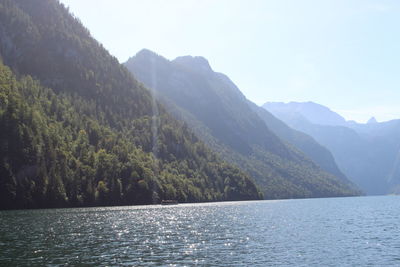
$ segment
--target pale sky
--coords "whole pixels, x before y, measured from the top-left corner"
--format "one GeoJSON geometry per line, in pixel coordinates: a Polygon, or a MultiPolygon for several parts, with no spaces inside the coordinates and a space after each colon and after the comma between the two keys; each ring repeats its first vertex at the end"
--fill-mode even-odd
{"type": "Polygon", "coordinates": [[[208,59],[213,70],[227,74],[234,81],[247,98],[259,104],[269,101],[311,101],[325,105],[348,119],[364,122],[374,115],[379,122],[400,117],[400,1],[394,0],[129,0],[60,0],[75,14],[97,39],[122,63],[143,48],[147,48],[169,59],[184,55],[203,56],[208,59]]]}

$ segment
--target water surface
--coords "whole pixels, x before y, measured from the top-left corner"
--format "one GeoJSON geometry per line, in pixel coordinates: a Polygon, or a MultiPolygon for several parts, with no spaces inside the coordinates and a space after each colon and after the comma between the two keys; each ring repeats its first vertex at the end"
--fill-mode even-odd
{"type": "Polygon", "coordinates": [[[175,206],[142,206],[12,211],[0,211],[0,266],[22,265],[55,266],[59,265],[132,266],[353,266],[400,266],[400,232],[399,228],[400,208],[400,198],[395,196],[375,197],[315,199],[195,204],[182,204],[175,206]]]}

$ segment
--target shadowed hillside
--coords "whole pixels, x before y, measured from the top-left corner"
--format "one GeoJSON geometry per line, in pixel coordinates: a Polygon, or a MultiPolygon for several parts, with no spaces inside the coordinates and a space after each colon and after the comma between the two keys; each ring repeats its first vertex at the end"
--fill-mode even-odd
{"type": "Polygon", "coordinates": [[[240,91],[227,76],[213,71],[207,60],[201,57],[184,56],[170,61],[148,50],[142,50],[135,56],[129,59],[125,64],[139,80],[152,89],[157,97],[168,109],[176,117],[183,120],[208,144],[226,160],[236,164],[243,170],[251,175],[262,189],[266,198],[285,198],[337,196],[357,194],[344,177],[339,178],[324,171],[300,151],[286,144],[270,130],[266,124],[249,105],[248,101],[240,91]]]}

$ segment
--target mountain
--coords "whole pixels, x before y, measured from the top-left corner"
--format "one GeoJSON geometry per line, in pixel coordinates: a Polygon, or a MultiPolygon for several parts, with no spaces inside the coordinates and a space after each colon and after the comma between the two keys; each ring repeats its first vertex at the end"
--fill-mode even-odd
{"type": "Polygon", "coordinates": [[[176,118],[183,120],[193,129],[199,137],[226,160],[237,165],[251,176],[259,185],[268,199],[281,198],[338,196],[358,194],[348,183],[337,177],[324,171],[300,151],[285,143],[270,130],[266,124],[250,106],[248,101],[236,86],[226,75],[214,72],[205,58],[201,57],[183,56],[170,61],[148,50],[144,49],[128,60],[125,65],[134,75],[138,79],[151,89],[153,93],[176,118]]]}
{"type": "Polygon", "coordinates": [[[174,119],[129,72],[95,40],[91,37],[87,29],[56,0],[0,0],[0,205],[0,209],[111,205],[122,205],[158,203],[163,199],[176,199],[182,202],[261,199],[262,195],[248,175],[222,160],[199,140],[185,124],[174,119]]]}
{"type": "Polygon", "coordinates": [[[329,150],[322,146],[317,142],[310,136],[302,132],[295,130],[291,128],[286,124],[274,116],[269,112],[263,108],[249,101],[249,104],[251,107],[268,126],[275,134],[285,141],[297,148],[305,154],[316,163],[324,170],[334,175],[340,179],[345,182],[349,182],[348,178],[346,177],[338,167],[332,154],[329,150]]]}
{"type": "Polygon", "coordinates": [[[347,127],[352,129],[359,133],[361,135],[368,137],[386,136],[389,137],[389,136],[396,137],[400,132],[400,119],[387,121],[385,122],[377,122],[376,119],[372,118],[365,124],[361,123],[357,123],[353,121],[348,121],[346,125],[347,127]]]}
{"type": "MultiPolygon", "coordinates": [[[[308,116],[303,112],[301,116],[295,115],[299,111],[289,103],[282,109],[282,103],[279,104],[280,108],[276,109],[274,104],[266,103],[263,107],[295,129],[303,132],[313,137],[318,142],[329,149],[332,153],[339,167],[351,181],[357,185],[368,194],[377,195],[398,192],[400,181],[400,141],[398,137],[400,134],[400,120],[396,120],[380,123],[372,118],[368,123],[364,124],[348,121],[344,123],[340,120],[330,125],[325,125],[312,122],[313,118],[308,116]]],[[[326,119],[332,122],[329,118],[333,118],[332,114],[326,119]]],[[[303,104],[308,106],[308,102],[303,104]]],[[[323,120],[322,115],[319,119],[323,120]]]]}
{"type": "Polygon", "coordinates": [[[367,124],[372,124],[377,123],[377,121],[375,117],[371,117],[367,122],[367,124]]]}
{"type": "Polygon", "coordinates": [[[298,118],[306,118],[310,122],[314,124],[325,125],[330,125],[334,126],[341,125],[345,125],[346,121],[343,117],[324,106],[313,102],[291,102],[287,103],[277,102],[267,102],[262,106],[267,110],[273,110],[275,114],[280,114],[280,116],[289,116],[298,118]]]}

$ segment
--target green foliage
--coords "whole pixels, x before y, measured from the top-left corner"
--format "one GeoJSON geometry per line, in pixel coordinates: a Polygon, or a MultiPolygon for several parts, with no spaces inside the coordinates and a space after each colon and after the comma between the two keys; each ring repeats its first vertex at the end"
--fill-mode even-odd
{"type": "Polygon", "coordinates": [[[56,1],[50,0],[15,1],[1,0],[0,5],[0,53],[7,67],[0,64],[0,208],[22,208],[144,204],[156,203],[171,196],[182,202],[227,200],[232,198],[236,200],[258,199],[262,196],[252,181],[236,168],[222,161],[214,154],[183,124],[174,119],[157,103],[153,104],[149,92],[99,44],[89,35],[87,30],[56,1]],[[225,178],[230,175],[233,190],[229,197],[225,193],[225,178]],[[153,115],[154,104],[159,113],[153,115]],[[158,130],[155,136],[154,126],[158,130]]]}
{"type": "Polygon", "coordinates": [[[61,207],[66,206],[143,204],[156,203],[163,199],[176,199],[182,202],[251,199],[258,199],[260,195],[252,182],[238,170],[219,160],[183,126],[171,125],[174,121],[164,114],[160,122],[159,141],[161,145],[158,158],[154,158],[153,153],[136,146],[139,130],[141,139],[150,141],[152,133],[143,129],[148,122],[148,118],[136,119],[133,125],[142,127],[132,127],[122,132],[100,124],[94,118],[79,115],[79,109],[87,104],[81,97],[54,94],[51,89],[45,88],[28,76],[17,81],[8,68],[0,66],[0,96],[2,100],[0,108],[0,144],[1,148],[0,161],[0,199],[0,207],[4,208],[61,207]],[[231,179],[234,187],[233,194],[225,194],[225,187],[231,183],[224,182],[227,176],[231,179]]]}

